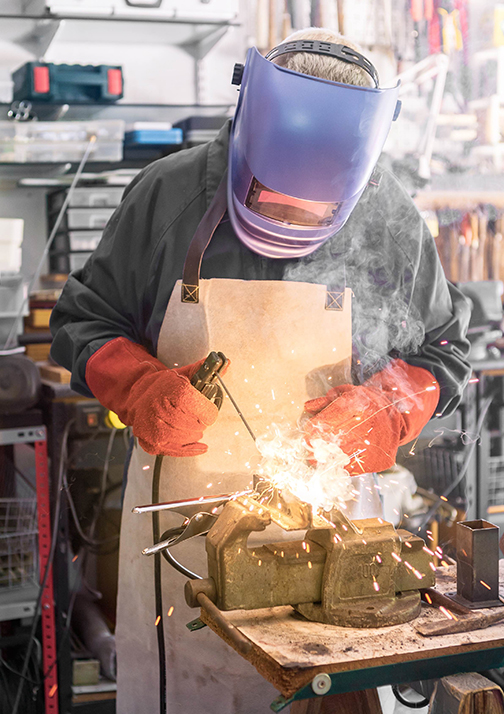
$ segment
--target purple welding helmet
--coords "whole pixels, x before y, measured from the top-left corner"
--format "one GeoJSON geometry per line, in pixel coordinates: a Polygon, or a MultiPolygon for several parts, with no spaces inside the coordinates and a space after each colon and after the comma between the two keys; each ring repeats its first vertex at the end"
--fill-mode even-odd
{"type": "Polygon", "coordinates": [[[228,210],[234,231],[245,245],[260,255],[273,258],[293,258],[308,255],[342,228],[365,188],[380,154],[392,123],[399,113],[398,86],[387,89],[379,89],[376,71],[366,58],[345,46],[324,42],[304,40],[280,45],[264,57],[254,48],[249,49],[245,65],[236,65],[232,83],[241,84],[240,96],[231,130],[229,159],[228,210]],[[375,89],[339,83],[292,71],[273,63],[268,59],[290,51],[308,51],[337,57],[363,67],[374,79],[375,89]]]}

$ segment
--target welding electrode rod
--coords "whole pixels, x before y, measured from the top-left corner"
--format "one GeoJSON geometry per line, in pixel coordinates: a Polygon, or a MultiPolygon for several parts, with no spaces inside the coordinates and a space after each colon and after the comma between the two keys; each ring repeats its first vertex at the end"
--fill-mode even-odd
{"type": "Polygon", "coordinates": [[[196,597],[201,607],[206,610],[225,635],[230,639],[241,654],[247,655],[252,646],[252,642],[243,635],[227,620],[223,614],[204,592],[199,592],[196,597]]]}
{"type": "Polygon", "coordinates": [[[241,419],[254,441],[256,441],[256,438],[252,430],[238,406],[237,404],[229,392],[222,379],[218,373],[216,375],[221,385],[241,419]]]}

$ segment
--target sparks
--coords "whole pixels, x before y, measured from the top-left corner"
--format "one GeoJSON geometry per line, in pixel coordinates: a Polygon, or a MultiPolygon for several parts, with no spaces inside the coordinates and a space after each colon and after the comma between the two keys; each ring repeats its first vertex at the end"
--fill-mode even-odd
{"type": "Polygon", "coordinates": [[[436,572],[437,569],[435,565],[431,562],[429,562],[429,566],[433,572],[436,572]]]}
{"type": "Polygon", "coordinates": [[[144,466],[143,465],[142,470],[147,470],[151,467],[148,465],[144,466]]]}
{"type": "Polygon", "coordinates": [[[312,567],[312,565],[311,561],[307,561],[309,562],[307,564],[309,569],[313,568],[312,567]]]}
{"type": "Polygon", "coordinates": [[[155,626],[157,627],[161,619],[161,617],[159,614],[156,618],[155,622],[155,626]]]}
{"type": "Polygon", "coordinates": [[[403,561],[402,560],[396,553],[391,553],[392,557],[399,563],[403,561]]]}
{"type": "Polygon", "coordinates": [[[53,685],[49,691],[49,698],[52,698],[56,692],[58,688],[58,686],[57,684],[53,684],[53,685]]]}
{"type": "Polygon", "coordinates": [[[273,401],[274,400],[276,399],[275,394],[273,388],[271,391],[273,401]]]}
{"type": "Polygon", "coordinates": [[[446,502],[448,502],[448,501],[447,497],[446,497],[442,495],[441,494],[440,499],[446,502]]]}
{"type": "Polygon", "coordinates": [[[366,545],[367,545],[367,543],[363,538],[362,540],[363,544],[366,545]]]}
{"type": "Polygon", "coordinates": [[[481,580],[480,581],[480,582],[483,586],[489,590],[491,590],[491,588],[488,584],[481,580]]]}
{"type": "Polygon", "coordinates": [[[413,548],[412,547],[411,543],[410,543],[406,541],[405,543],[404,541],[404,545],[409,548],[413,548]]]}
{"type": "Polygon", "coordinates": [[[208,483],[207,486],[207,488],[211,488],[213,484],[212,483],[208,483]]]}
{"type": "Polygon", "coordinates": [[[168,617],[172,617],[170,616],[172,615],[174,610],[174,606],[171,606],[168,611],[167,614],[168,617]]]}
{"type": "Polygon", "coordinates": [[[447,618],[453,620],[453,616],[452,613],[443,606],[440,606],[439,609],[447,618]]]}
{"type": "Polygon", "coordinates": [[[78,554],[76,555],[72,558],[72,562],[75,562],[77,560],[78,556],[78,554]]]}
{"type": "Polygon", "coordinates": [[[261,566],[262,565],[262,561],[260,558],[258,561],[258,566],[261,566]]]}
{"type": "Polygon", "coordinates": [[[434,557],[435,553],[426,546],[425,546],[421,549],[425,552],[434,557]]]}
{"type": "Polygon", "coordinates": [[[382,560],[380,556],[378,555],[375,556],[377,562],[381,564],[382,562],[382,560]]]}
{"type": "Polygon", "coordinates": [[[479,382],[479,378],[474,378],[470,379],[468,383],[477,383],[479,382]]]}
{"type": "Polygon", "coordinates": [[[445,567],[449,567],[449,564],[444,560],[442,560],[441,563],[441,565],[445,567]]]}
{"type": "Polygon", "coordinates": [[[379,585],[375,580],[373,583],[373,586],[376,592],[378,592],[380,589],[379,585]]]}
{"type": "Polygon", "coordinates": [[[440,342],[440,345],[444,345],[448,344],[448,341],[446,340],[444,340],[440,342]]]}
{"type": "Polygon", "coordinates": [[[427,593],[425,593],[425,598],[428,603],[428,604],[432,605],[432,600],[429,594],[427,593]]]}

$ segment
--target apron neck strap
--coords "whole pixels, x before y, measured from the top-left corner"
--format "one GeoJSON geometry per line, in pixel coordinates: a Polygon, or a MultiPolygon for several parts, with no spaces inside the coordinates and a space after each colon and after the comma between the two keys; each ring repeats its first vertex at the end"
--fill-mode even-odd
{"type": "Polygon", "coordinates": [[[199,303],[199,283],[200,269],[203,255],[210,242],[217,227],[222,219],[227,208],[227,169],[220,182],[216,192],[208,208],[198,226],[188,249],[183,271],[181,302],[199,303]]]}

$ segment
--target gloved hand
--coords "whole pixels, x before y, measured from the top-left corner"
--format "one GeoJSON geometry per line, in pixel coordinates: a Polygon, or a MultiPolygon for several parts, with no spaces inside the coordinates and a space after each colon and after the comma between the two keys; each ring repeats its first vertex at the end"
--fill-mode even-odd
{"type": "Polygon", "coordinates": [[[204,429],[217,421],[218,408],[190,384],[190,380],[203,361],[187,366],[170,369],[148,353],[145,348],[120,336],[108,342],[89,358],[86,368],[86,381],[91,391],[102,404],[116,413],[124,424],[131,426],[140,446],[148,453],[156,455],[185,456],[194,456],[205,453],[208,449],[207,445],[198,442],[202,438],[204,429]]]}
{"type": "Polygon", "coordinates": [[[346,468],[351,475],[383,471],[394,464],[398,447],[417,437],[434,412],[439,399],[439,385],[431,373],[423,368],[412,366],[399,359],[395,359],[360,386],[346,384],[331,388],[324,397],[311,400],[305,403],[305,411],[313,415],[304,426],[308,441],[315,436],[340,436],[339,445],[346,454],[352,457],[350,463],[346,468]]]}

